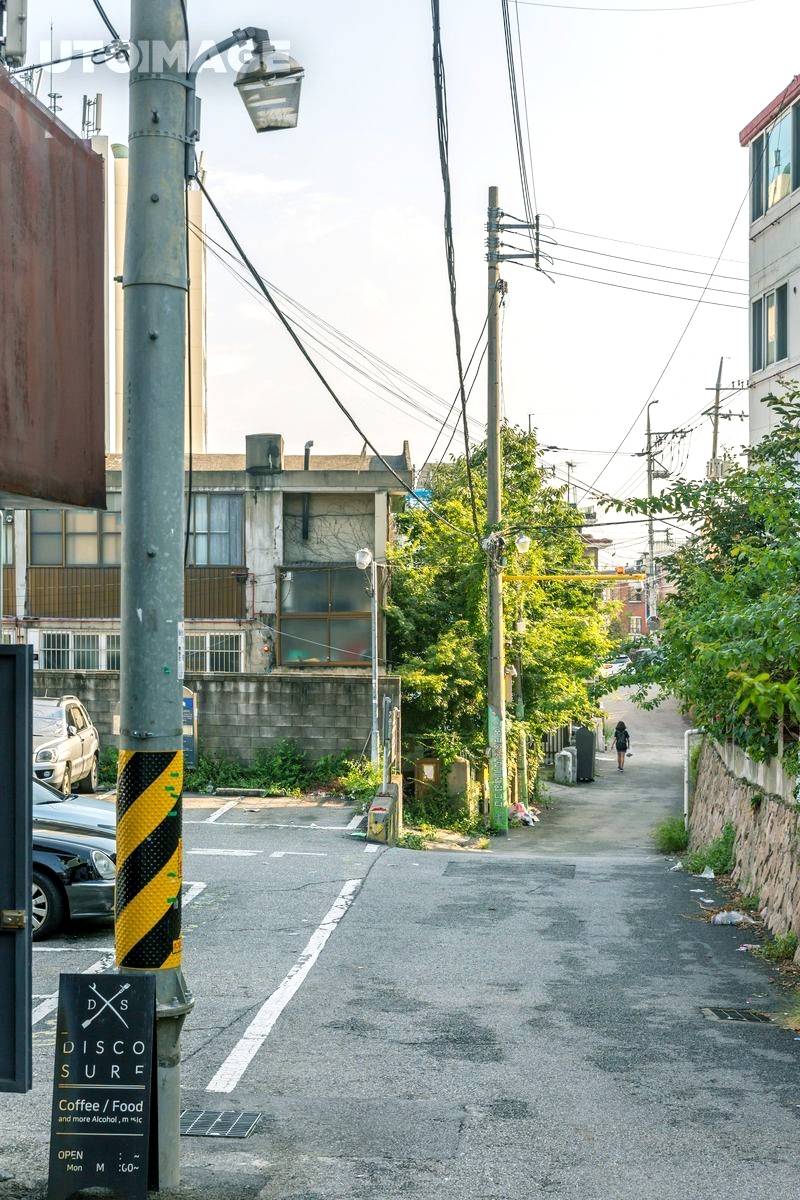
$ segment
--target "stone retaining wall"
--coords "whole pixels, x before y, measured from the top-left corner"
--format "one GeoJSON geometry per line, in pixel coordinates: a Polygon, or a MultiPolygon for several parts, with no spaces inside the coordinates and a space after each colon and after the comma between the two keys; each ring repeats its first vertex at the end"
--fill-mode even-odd
{"type": "MultiPolygon", "coordinates": [[[[733,775],[725,760],[730,758],[730,748],[719,747],[708,738],[704,742],[698,764],[697,780],[690,816],[690,849],[695,849],[719,837],[726,823],[732,823],[736,830],[734,880],[744,894],[758,894],[766,924],[774,935],[782,935],[791,929],[800,937],[800,809],[792,799],[765,792],[748,779],[733,775]]],[[[800,961],[800,950],[795,960],[800,961]]]]}

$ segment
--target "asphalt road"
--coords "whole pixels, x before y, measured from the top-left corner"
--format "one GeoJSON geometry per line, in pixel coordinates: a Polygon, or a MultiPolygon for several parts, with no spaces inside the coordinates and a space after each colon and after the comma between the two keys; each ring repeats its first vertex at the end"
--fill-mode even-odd
{"type": "MultiPolygon", "coordinates": [[[[573,1200],[795,1199],[800,1183],[796,1151],[800,1115],[799,1042],[776,1025],[720,1024],[701,1015],[703,1006],[780,1007],[770,971],[736,947],[750,937],[697,920],[696,880],[672,872],[650,849],[649,830],[662,813],[680,809],[682,720],[669,712],[631,716],[634,754],[623,777],[606,761],[596,783],[564,791],[541,824],[481,853],[375,851],[346,829],[352,813],[338,806],[259,805],[246,799],[209,822],[214,808],[190,809],[186,826],[185,967],[197,1004],[185,1028],[183,1085],[187,1107],[260,1111],[263,1121],[247,1140],[183,1138],[184,1196],[238,1200],[504,1200],[543,1197],[573,1200]]],[[[36,1025],[35,1089],[28,1097],[0,1097],[2,1197],[43,1195],[54,1021],[46,1012],[36,1025]]],[[[60,970],[83,971],[100,961],[111,935],[103,926],[70,932],[35,952],[35,1005],[47,1004],[60,970]]],[[[613,716],[630,714],[620,699],[613,716]]]]}

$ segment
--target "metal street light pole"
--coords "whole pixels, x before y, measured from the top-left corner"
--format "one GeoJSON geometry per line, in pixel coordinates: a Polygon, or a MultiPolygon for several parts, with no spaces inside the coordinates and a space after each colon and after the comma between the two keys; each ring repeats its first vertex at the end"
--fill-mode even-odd
{"type": "MultiPolygon", "coordinates": [[[[654,548],[654,520],[651,508],[648,512],[648,566],[646,588],[646,622],[649,630],[651,620],[657,616],[657,595],[654,548]]],[[[659,402],[654,400],[647,404],[646,441],[647,477],[647,491],[648,501],[652,502],[653,494],[654,466],[652,448],[651,407],[659,402]]]]}
{"type": "Polygon", "coordinates": [[[130,85],[129,182],[123,290],[125,318],[121,610],[120,746],[117,803],[116,961],[119,972],[155,972],[159,1187],[174,1188],[179,1184],[180,1030],[193,1002],[181,972],[182,797],[183,771],[181,716],[182,690],[179,647],[183,629],[184,400],[187,275],[184,203],[186,92],[184,80],[154,52],[157,47],[186,46],[181,0],[131,0],[131,41],[139,53],[132,56],[130,85]]]}
{"type": "Polygon", "coordinates": [[[378,619],[379,610],[378,597],[379,582],[378,565],[371,550],[366,547],[356,552],[355,558],[356,566],[363,571],[370,570],[371,617],[371,761],[374,766],[378,766],[380,762],[380,722],[379,699],[379,652],[378,619]]]}

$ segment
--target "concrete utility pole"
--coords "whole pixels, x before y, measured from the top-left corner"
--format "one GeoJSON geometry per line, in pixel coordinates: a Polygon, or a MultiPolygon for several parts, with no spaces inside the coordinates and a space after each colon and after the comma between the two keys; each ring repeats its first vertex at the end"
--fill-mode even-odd
{"type": "Polygon", "coordinates": [[[715,399],[713,413],[712,457],[712,462],[715,464],[718,456],[718,440],[720,413],[720,404],[721,382],[724,359],[722,356],[719,363],[718,373],[715,386],[715,399]]]}
{"type": "Polygon", "coordinates": [[[131,0],[131,40],[139,52],[132,56],[130,83],[129,182],[124,277],[124,382],[120,744],[117,807],[116,961],[119,972],[147,971],[156,973],[158,1144],[159,1187],[174,1188],[179,1184],[180,1030],[192,1003],[181,973],[182,800],[183,772],[181,717],[183,610],[184,427],[187,266],[185,220],[186,84],[157,48],[186,46],[181,0],[131,0]]]}
{"type": "Polygon", "coordinates": [[[488,213],[488,340],[487,366],[488,380],[487,409],[487,511],[489,534],[485,544],[488,559],[490,644],[488,690],[488,724],[490,803],[490,826],[497,832],[508,832],[508,786],[505,697],[505,653],[503,599],[503,540],[498,531],[502,517],[502,449],[501,374],[499,330],[500,309],[505,289],[499,266],[499,189],[490,186],[488,213]]]}
{"type": "MultiPolygon", "coordinates": [[[[652,510],[648,510],[648,565],[646,587],[645,591],[646,599],[645,611],[648,630],[652,619],[657,617],[657,585],[654,549],[654,521],[652,510]]],[[[652,448],[651,407],[659,401],[655,400],[649,402],[647,406],[646,441],[647,475],[647,489],[648,501],[652,502],[653,496],[654,464],[652,448]]]]}

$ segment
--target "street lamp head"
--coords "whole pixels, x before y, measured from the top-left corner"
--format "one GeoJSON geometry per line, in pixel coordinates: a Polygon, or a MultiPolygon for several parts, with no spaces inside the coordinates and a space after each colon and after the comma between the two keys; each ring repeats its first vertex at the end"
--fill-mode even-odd
{"type": "Polygon", "coordinates": [[[367,548],[364,548],[357,551],[355,555],[355,562],[357,567],[361,570],[365,570],[369,569],[373,561],[373,556],[371,551],[367,548]]]}
{"type": "Polygon", "coordinates": [[[274,49],[266,31],[256,31],[260,36],[254,38],[254,54],[242,67],[237,75],[235,83],[257,133],[297,127],[300,95],[304,70],[288,53],[274,49]]]}
{"type": "Polygon", "coordinates": [[[530,551],[531,545],[531,538],[522,532],[515,537],[515,543],[517,550],[520,554],[525,555],[530,551]]]}

